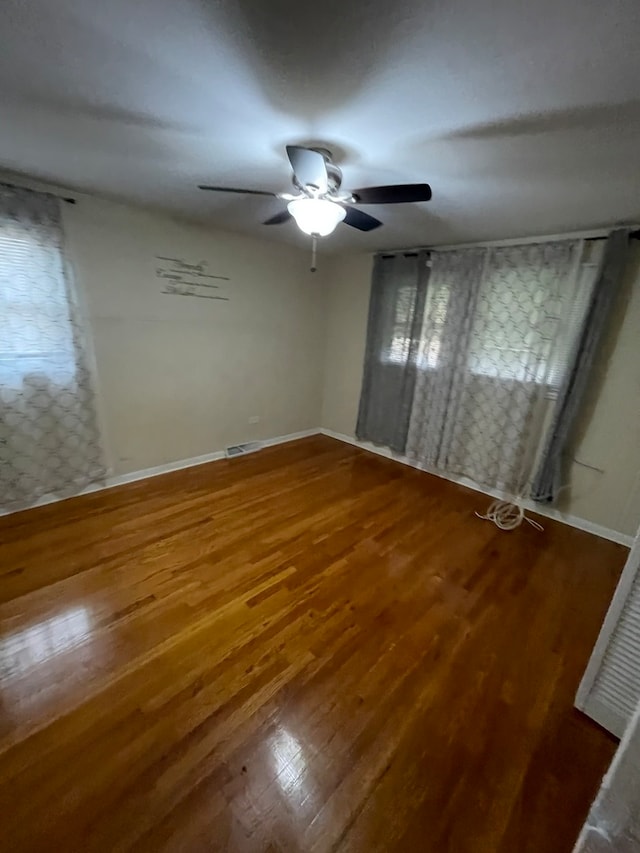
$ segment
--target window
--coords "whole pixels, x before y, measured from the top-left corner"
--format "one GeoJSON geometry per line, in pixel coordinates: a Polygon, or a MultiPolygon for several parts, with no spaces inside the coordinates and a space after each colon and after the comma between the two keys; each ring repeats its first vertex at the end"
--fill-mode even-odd
{"type": "MultiPolygon", "coordinates": [[[[601,244],[592,243],[587,247],[573,294],[563,290],[565,283],[550,281],[540,274],[523,277],[521,271],[498,269],[483,282],[476,307],[467,356],[467,366],[472,374],[506,380],[547,384],[552,392],[557,389],[564,374],[574,338],[574,330],[581,327],[589,302],[602,250],[601,244]]],[[[442,354],[444,337],[448,334],[447,321],[451,289],[445,285],[427,292],[422,342],[416,363],[420,369],[437,369],[442,354]]],[[[395,315],[390,346],[383,352],[383,360],[404,365],[408,357],[410,320],[413,303],[413,288],[400,288],[395,306],[395,315]]]]}
{"type": "Polygon", "coordinates": [[[48,239],[40,228],[34,236],[28,228],[10,220],[0,223],[0,367],[4,383],[14,383],[29,372],[44,372],[52,379],[60,380],[73,375],[75,368],[73,328],[69,308],[61,253],[53,238],[48,239]]]}
{"type": "MultiPolygon", "coordinates": [[[[382,353],[383,361],[399,364],[405,364],[408,358],[411,341],[411,332],[414,320],[416,289],[414,284],[399,289],[394,307],[394,315],[389,345],[382,353]]],[[[425,312],[429,312],[433,322],[437,329],[437,334],[431,336],[430,340],[422,345],[417,355],[417,366],[424,368],[433,368],[437,367],[441,345],[441,341],[447,314],[447,301],[446,294],[440,293],[436,295],[428,293],[425,312]]]]}
{"type": "Polygon", "coordinates": [[[555,280],[544,270],[530,272],[525,275],[518,269],[511,270],[499,269],[489,276],[481,290],[478,302],[469,351],[469,368],[475,375],[547,385],[555,393],[562,380],[577,330],[581,327],[595,280],[596,264],[582,262],[576,280],[555,280]]]}
{"type": "Polygon", "coordinates": [[[404,364],[408,357],[411,340],[411,332],[414,316],[415,294],[415,286],[409,285],[398,288],[393,311],[392,327],[389,346],[382,353],[383,360],[393,363],[404,364]]]}
{"type": "Polygon", "coordinates": [[[94,408],[94,401],[82,338],[80,321],[65,264],[62,229],[58,200],[49,195],[0,186],[0,508],[14,509],[30,505],[44,495],[73,494],[89,483],[104,479],[104,469],[94,408]]]}

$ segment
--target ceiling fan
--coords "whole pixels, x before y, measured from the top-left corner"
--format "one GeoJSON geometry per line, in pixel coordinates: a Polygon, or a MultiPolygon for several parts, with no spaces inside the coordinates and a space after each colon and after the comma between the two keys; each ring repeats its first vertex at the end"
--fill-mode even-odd
{"type": "Polygon", "coordinates": [[[287,202],[287,208],[264,222],[265,226],[285,223],[293,218],[303,232],[314,237],[326,236],[332,233],[340,222],[364,232],[380,227],[383,223],[353,205],[410,203],[429,201],[432,196],[431,188],[427,183],[371,187],[346,192],[341,190],[342,173],[339,167],[333,162],[331,152],[323,148],[314,148],[289,145],[286,150],[293,172],[292,180],[296,193],[274,193],[268,191],[204,185],[200,185],[200,189],[205,190],[276,197],[287,202]]]}

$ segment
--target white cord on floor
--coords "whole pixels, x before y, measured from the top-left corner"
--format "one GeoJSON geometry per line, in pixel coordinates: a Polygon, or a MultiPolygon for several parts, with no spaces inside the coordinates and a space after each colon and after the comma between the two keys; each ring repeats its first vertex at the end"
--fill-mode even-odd
{"type": "Polygon", "coordinates": [[[499,529],[508,531],[516,528],[521,525],[523,520],[539,531],[543,531],[544,527],[536,521],[526,515],[522,506],[518,504],[507,501],[496,500],[490,506],[484,515],[477,512],[474,514],[479,518],[492,521],[499,529]]]}

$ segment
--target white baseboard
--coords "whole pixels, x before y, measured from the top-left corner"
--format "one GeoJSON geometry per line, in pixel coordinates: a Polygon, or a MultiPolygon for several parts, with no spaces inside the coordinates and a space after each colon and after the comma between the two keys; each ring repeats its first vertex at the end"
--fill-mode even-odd
{"type": "MultiPolygon", "coordinates": [[[[129,473],[108,478],[106,484],[97,488],[109,488],[179,470],[204,464],[226,458],[225,451],[217,451],[212,453],[168,463],[129,473]]],[[[320,433],[320,429],[310,429],[298,432],[261,440],[262,447],[271,447],[320,433]]]]}
{"type": "MultiPolygon", "coordinates": [[[[405,465],[434,475],[479,492],[493,498],[507,499],[511,497],[503,492],[481,486],[466,477],[444,474],[438,470],[432,469],[387,448],[360,441],[353,437],[324,428],[315,428],[289,434],[261,440],[264,447],[274,446],[318,434],[322,434],[366,451],[388,458],[405,465]]],[[[226,457],[224,451],[216,451],[208,454],[172,462],[120,475],[108,477],[105,483],[90,485],[72,497],[75,497],[123,485],[163,474],[220,460],[226,457]]],[[[530,500],[521,503],[524,509],[623,545],[630,548],[634,541],[634,537],[551,508],[541,506],[530,500]]],[[[67,499],[69,496],[62,497],[47,495],[28,507],[22,507],[29,509],[67,499]]],[[[0,511],[0,515],[7,515],[22,510],[0,511]]]]}
{"type": "Polygon", "coordinates": [[[102,488],[110,488],[145,479],[174,471],[220,460],[226,457],[224,451],[218,451],[208,454],[204,454],[199,456],[167,463],[136,471],[114,476],[108,477],[106,483],[102,488]]]}
{"type": "MultiPolygon", "coordinates": [[[[377,446],[367,442],[363,442],[351,436],[335,432],[321,427],[320,432],[325,435],[408,466],[434,475],[484,494],[495,499],[511,499],[513,497],[501,491],[481,486],[471,479],[461,476],[446,474],[395,452],[386,447],[377,446]]],[[[578,517],[561,512],[555,509],[542,506],[531,500],[526,500],[521,503],[524,509],[631,548],[634,541],[634,537],[578,517]]]]}
{"type": "Polygon", "coordinates": [[[280,444],[320,434],[321,432],[320,428],[314,428],[306,430],[270,439],[266,439],[262,440],[262,444],[266,447],[274,446],[280,444]]]}
{"type": "MultiPolygon", "coordinates": [[[[73,495],[60,496],[46,495],[27,507],[14,510],[0,510],[0,516],[7,515],[68,499],[108,489],[168,473],[220,460],[226,458],[224,451],[216,451],[207,454],[166,463],[156,466],[120,475],[108,476],[104,483],[90,485],[73,495]]],[[[263,447],[269,447],[289,442],[306,437],[319,434],[320,430],[316,428],[261,440],[263,447]]]]}

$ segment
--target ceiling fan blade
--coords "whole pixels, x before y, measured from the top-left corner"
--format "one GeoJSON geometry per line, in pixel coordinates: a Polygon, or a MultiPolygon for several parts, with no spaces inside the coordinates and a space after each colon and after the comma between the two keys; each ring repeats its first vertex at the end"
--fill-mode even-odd
{"type": "Polygon", "coordinates": [[[311,186],[315,188],[321,193],[326,193],[328,189],[328,181],[326,165],[323,155],[311,149],[297,146],[287,146],[286,151],[297,181],[302,187],[311,186]]]}
{"type": "Polygon", "coordinates": [[[383,204],[406,203],[428,201],[432,198],[432,191],[427,183],[421,184],[408,184],[374,187],[365,188],[354,190],[352,194],[356,203],[367,204],[383,204]]]}
{"type": "Polygon", "coordinates": [[[288,210],[285,209],[264,222],[262,223],[265,225],[273,225],[282,224],[290,220],[292,217],[288,210]]]}
{"type": "Polygon", "coordinates": [[[346,213],[344,223],[361,231],[365,232],[370,231],[382,226],[382,222],[362,211],[352,207],[345,205],[346,213]]]}
{"type": "Polygon", "coordinates": [[[277,194],[272,192],[259,190],[215,186],[205,185],[199,185],[198,188],[202,190],[223,192],[241,194],[249,194],[276,197],[277,194]]]}

